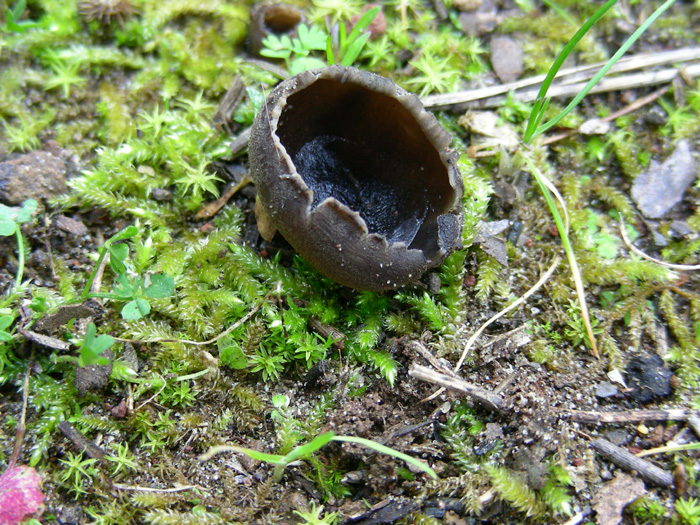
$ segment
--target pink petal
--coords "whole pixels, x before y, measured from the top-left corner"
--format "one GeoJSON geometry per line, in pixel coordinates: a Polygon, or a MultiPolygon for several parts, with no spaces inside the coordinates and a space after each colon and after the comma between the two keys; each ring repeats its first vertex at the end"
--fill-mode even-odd
{"type": "Polygon", "coordinates": [[[40,516],[43,511],[43,504],[45,496],[41,491],[41,478],[33,467],[19,466],[11,469],[0,475],[0,525],[16,525],[20,523],[26,518],[40,516]]]}

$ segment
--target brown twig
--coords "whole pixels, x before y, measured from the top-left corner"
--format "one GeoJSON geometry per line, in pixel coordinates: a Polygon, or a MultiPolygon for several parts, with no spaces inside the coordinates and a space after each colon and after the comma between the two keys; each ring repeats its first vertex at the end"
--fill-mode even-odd
{"type": "Polygon", "coordinates": [[[232,140],[230,147],[231,152],[233,156],[235,156],[242,152],[247,146],[250,138],[251,132],[251,127],[244,130],[235,137],[232,140]]]}
{"type": "Polygon", "coordinates": [[[344,334],[336,328],[323,323],[316,318],[312,317],[308,321],[308,325],[310,329],[321,336],[326,339],[331,338],[333,342],[331,343],[337,350],[342,351],[344,350],[345,346],[346,335],[344,334]]]}
{"type": "Polygon", "coordinates": [[[600,438],[591,442],[591,445],[600,455],[626,470],[631,471],[635,471],[645,480],[660,486],[667,487],[673,485],[673,478],[672,474],[658,467],[647,461],[637,457],[626,450],[604,439],[600,438]]]}
{"type": "Polygon", "coordinates": [[[615,424],[636,423],[650,421],[684,421],[695,414],[691,411],[683,409],[678,409],[660,410],[632,410],[615,412],[583,411],[570,410],[565,413],[569,419],[575,422],[587,424],[593,424],[608,423],[615,424]]]}
{"type": "Polygon", "coordinates": [[[133,486],[123,484],[119,483],[114,483],[113,486],[120,490],[133,491],[161,493],[172,493],[179,492],[196,489],[196,490],[209,491],[206,488],[198,485],[188,485],[166,489],[156,488],[151,487],[133,486]]]}
{"type": "Polygon", "coordinates": [[[19,422],[16,429],[14,446],[12,454],[9,459],[7,469],[8,471],[15,467],[20,455],[26,430],[26,415],[28,403],[29,380],[34,362],[35,351],[33,347],[28,363],[23,385],[22,396],[22,407],[19,422]]]}
{"type": "Polygon", "coordinates": [[[106,463],[105,452],[81,433],[75,429],[71,423],[67,421],[62,421],[58,426],[59,430],[82,452],[86,453],[91,458],[96,459],[103,463],[106,463]]]}
{"type": "Polygon", "coordinates": [[[424,345],[417,341],[411,341],[405,345],[422,357],[434,368],[439,372],[447,376],[456,377],[453,371],[444,366],[424,345]]]}
{"type": "Polygon", "coordinates": [[[213,216],[228,202],[231,197],[241,189],[252,182],[249,176],[245,176],[236,184],[230,185],[226,191],[216,200],[207,204],[194,215],[194,219],[197,220],[207,219],[213,216]]]}
{"type": "Polygon", "coordinates": [[[245,92],[245,86],[239,75],[236,75],[233,80],[229,88],[220,102],[212,118],[212,124],[218,128],[230,133],[231,116],[242,100],[245,92]]]}
{"type": "Polygon", "coordinates": [[[500,396],[494,393],[471,384],[459,378],[439,373],[429,368],[413,363],[409,370],[409,375],[417,379],[436,384],[465,394],[491,410],[500,411],[504,410],[505,406],[505,400],[500,396]]]}

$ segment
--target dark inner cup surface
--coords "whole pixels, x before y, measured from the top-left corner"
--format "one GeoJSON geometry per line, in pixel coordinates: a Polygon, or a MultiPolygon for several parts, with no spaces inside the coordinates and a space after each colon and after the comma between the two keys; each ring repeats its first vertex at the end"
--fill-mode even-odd
{"type": "Polygon", "coordinates": [[[370,232],[384,235],[390,243],[404,241],[409,247],[426,250],[437,249],[437,216],[448,212],[454,200],[454,189],[450,186],[448,172],[437,151],[411,113],[395,98],[374,92],[360,85],[321,79],[289,96],[278,123],[277,134],[300,175],[313,192],[313,208],[331,196],[359,213],[365,221],[370,232]]]}

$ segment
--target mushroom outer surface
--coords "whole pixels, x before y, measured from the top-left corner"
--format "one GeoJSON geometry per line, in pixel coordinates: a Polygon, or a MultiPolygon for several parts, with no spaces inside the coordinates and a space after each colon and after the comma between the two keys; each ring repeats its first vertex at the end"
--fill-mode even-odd
{"type": "Polygon", "coordinates": [[[260,202],[272,223],[294,249],[319,271],[336,282],[355,289],[376,291],[396,288],[416,279],[460,246],[463,223],[463,184],[457,166],[458,154],[448,148],[452,139],[432,114],[424,109],[418,97],[404,90],[388,79],[372,73],[341,65],[303,72],[279,84],[271,93],[256,117],[249,141],[250,173],[257,189],[260,202]]]}

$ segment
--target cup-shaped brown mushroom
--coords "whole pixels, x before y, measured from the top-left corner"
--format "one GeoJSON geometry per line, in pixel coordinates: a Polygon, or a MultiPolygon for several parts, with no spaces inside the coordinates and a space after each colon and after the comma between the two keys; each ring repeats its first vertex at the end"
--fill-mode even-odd
{"type": "Polygon", "coordinates": [[[295,6],[284,4],[278,4],[264,3],[254,6],[251,10],[251,19],[249,28],[248,39],[250,48],[254,55],[259,55],[264,46],[262,42],[268,35],[273,34],[279,36],[286,35],[291,37],[296,35],[298,25],[303,21],[303,16],[301,11],[295,6]]]}
{"type": "Polygon", "coordinates": [[[252,129],[249,150],[251,176],[256,186],[260,203],[274,226],[291,245],[319,271],[339,283],[360,290],[384,290],[398,287],[418,278],[425,270],[438,264],[452,251],[461,245],[463,184],[457,166],[458,155],[448,148],[451,138],[432,114],[426,111],[416,96],[407,92],[388,79],[372,73],[342,66],[332,66],[301,73],[283,82],[275,88],[258,114],[252,129]]]}

